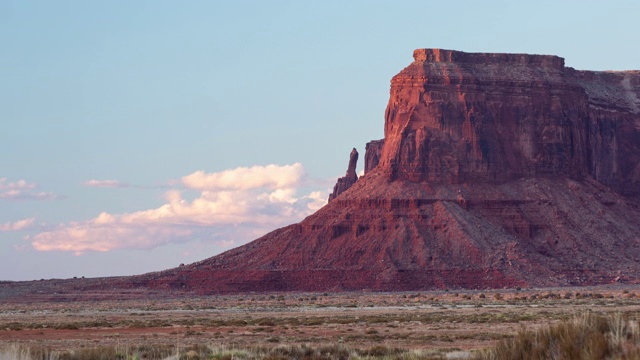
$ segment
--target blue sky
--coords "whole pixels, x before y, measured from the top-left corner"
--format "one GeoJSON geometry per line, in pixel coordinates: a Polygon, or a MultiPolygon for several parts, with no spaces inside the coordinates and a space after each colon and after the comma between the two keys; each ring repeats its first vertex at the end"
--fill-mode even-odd
{"type": "Polygon", "coordinates": [[[344,173],[352,146],[363,152],[366,141],[381,138],[390,78],[411,62],[414,48],[433,47],[475,52],[522,52],[564,56],[567,66],[591,70],[640,69],[637,17],[640,7],[637,1],[368,1],[16,1],[0,1],[0,211],[0,279],[11,280],[132,274],[163,269],[200,260],[258,237],[268,231],[299,220],[322,206],[336,177],[344,173]]]}

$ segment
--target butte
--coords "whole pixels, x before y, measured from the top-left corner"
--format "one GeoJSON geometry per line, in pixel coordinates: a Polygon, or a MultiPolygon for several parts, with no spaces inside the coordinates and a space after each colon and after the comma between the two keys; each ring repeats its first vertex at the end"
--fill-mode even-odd
{"type": "Polygon", "coordinates": [[[168,270],[130,277],[75,281],[75,290],[142,287],[193,292],[203,294],[255,291],[386,291],[461,288],[474,289],[525,286],[581,286],[616,282],[639,283],[640,264],[640,71],[581,71],[565,66],[563,57],[541,55],[466,52],[437,49],[415,49],[413,62],[391,79],[390,97],[385,115],[384,139],[366,144],[364,176],[358,178],[354,170],[358,152],[352,151],[346,176],[338,181],[328,204],[299,223],[278,229],[252,242],[199,262],[168,270]]]}
{"type": "Polygon", "coordinates": [[[332,291],[367,290],[382,291],[457,288],[495,288],[522,286],[574,286],[621,282],[637,282],[640,275],[640,71],[579,71],[564,65],[564,59],[556,56],[494,53],[473,53],[436,49],[415,49],[413,62],[391,80],[390,97],[385,115],[384,139],[366,144],[365,175],[358,179],[354,170],[358,152],[352,151],[346,176],[338,181],[328,204],[299,223],[278,229],[252,242],[203,261],[175,269],[129,278],[125,281],[151,287],[182,288],[202,293],[217,293],[251,291],[332,291]]]}

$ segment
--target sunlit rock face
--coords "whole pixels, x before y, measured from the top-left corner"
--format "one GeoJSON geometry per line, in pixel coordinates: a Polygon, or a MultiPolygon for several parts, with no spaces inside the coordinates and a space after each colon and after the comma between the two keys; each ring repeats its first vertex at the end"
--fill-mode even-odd
{"type": "Polygon", "coordinates": [[[562,57],[542,55],[467,53],[441,49],[419,49],[414,52],[414,61],[392,79],[385,123],[385,144],[380,162],[392,179],[455,184],[473,182],[501,183],[522,178],[541,177],[563,177],[580,180],[589,175],[622,193],[638,193],[640,168],[639,147],[640,129],[638,125],[640,78],[639,72],[598,72],[578,71],[565,67],[562,57]]]}

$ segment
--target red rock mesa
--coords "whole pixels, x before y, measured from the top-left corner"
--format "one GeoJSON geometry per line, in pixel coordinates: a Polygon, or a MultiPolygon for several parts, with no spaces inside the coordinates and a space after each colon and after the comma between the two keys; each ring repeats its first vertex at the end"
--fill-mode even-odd
{"type": "Polygon", "coordinates": [[[200,262],[162,272],[109,280],[110,286],[182,289],[205,293],[268,291],[414,290],[456,288],[496,288],[522,286],[564,286],[636,281],[640,276],[640,71],[601,72],[576,70],[565,66],[562,57],[542,55],[475,53],[436,49],[419,49],[414,52],[414,61],[391,80],[390,97],[385,116],[385,139],[366,144],[365,175],[358,179],[355,172],[356,151],[352,151],[347,175],[339,180],[327,205],[299,223],[278,229],[248,244],[200,262]]]}
{"type": "Polygon", "coordinates": [[[298,290],[411,290],[445,288],[482,288],[512,286],[563,286],[635,281],[640,275],[640,71],[601,72],[579,71],[565,66],[561,57],[542,55],[473,53],[436,49],[419,49],[414,52],[414,61],[391,80],[390,97],[385,116],[385,138],[366,145],[365,176],[358,179],[355,173],[356,150],[352,151],[347,175],[339,180],[328,205],[299,223],[278,229],[248,244],[203,261],[180,268],[138,277],[134,280],[143,285],[192,289],[204,293],[247,291],[298,290]]]}

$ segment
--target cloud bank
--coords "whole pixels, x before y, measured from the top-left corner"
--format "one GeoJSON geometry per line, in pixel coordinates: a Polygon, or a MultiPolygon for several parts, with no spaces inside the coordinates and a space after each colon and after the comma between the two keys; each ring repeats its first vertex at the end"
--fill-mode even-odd
{"type": "Polygon", "coordinates": [[[226,248],[252,239],[274,229],[297,221],[314,212],[326,203],[326,191],[310,191],[305,193],[301,190],[306,174],[303,166],[298,163],[283,166],[275,165],[243,167],[215,173],[195,172],[182,178],[180,183],[186,190],[172,189],[165,193],[166,203],[158,208],[123,214],[112,214],[104,212],[89,221],[65,223],[29,238],[34,248],[41,251],[69,251],[79,254],[89,251],[109,251],[119,249],[149,249],[169,243],[197,240],[217,242],[226,248]],[[187,201],[184,192],[198,190],[197,198],[187,201]]]}
{"type": "Polygon", "coordinates": [[[0,199],[15,200],[47,200],[54,199],[58,197],[55,193],[47,192],[37,191],[38,186],[34,183],[30,183],[22,179],[15,182],[9,182],[5,176],[4,178],[0,178],[0,199]]]}

